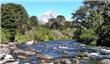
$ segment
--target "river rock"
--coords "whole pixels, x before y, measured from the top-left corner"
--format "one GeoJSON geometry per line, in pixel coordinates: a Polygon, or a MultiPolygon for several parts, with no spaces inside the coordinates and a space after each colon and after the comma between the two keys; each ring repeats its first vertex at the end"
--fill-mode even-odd
{"type": "Polygon", "coordinates": [[[19,61],[13,61],[15,62],[5,63],[6,64],[19,64],[19,61]]]}
{"type": "Polygon", "coordinates": [[[55,57],[48,55],[44,55],[43,57],[47,59],[53,59],[55,57]]]}
{"type": "Polygon", "coordinates": [[[71,64],[72,62],[68,59],[64,58],[66,59],[62,59],[62,61],[66,64],[71,64]]]}
{"type": "Polygon", "coordinates": [[[6,44],[0,44],[0,48],[4,48],[5,47],[6,48],[10,46],[6,44]]]}
{"type": "Polygon", "coordinates": [[[37,44],[37,41],[33,40],[26,42],[26,45],[32,45],[37,44]]]}
{"type": "Polygon", "coordinates": [[[104,59],[98,62],[100,63],[97,64],[110,64],[110,60],[108,59],[104,59]]]}
{"type": "Polygon", "coordinates": [[[80,64],[80,60],[76,58],[74,58],[73,57],[72,64],[80,64]]]}
{"type": "MultiPolygon", "coordinates": [[[[93,59],[95,59],[100,58],[100,57],[99,53],[94,53],[96,52],[92,53],[89,53],[89,57],[93,59]]],[[[102,57],[102,56],[101,55],[101,57],[102,57]]]]}
{"type": "Polygon", "coordinates": [[[0,49],[0,53],[10,53],[10,49],[5,47],[1,48],[0,49]]]}
{"type": "Polygon", "coordinates": [[[36,53],[32,51],[25,51],[21,49],[16,49],[18,50],[14,50],[14,53],[20,55],[35,55],[36,53]]]}
{"type": "Polygon", "coordinates": [[[19,64],[19,61],[16,61],[13,57],[13,56],[9,54],[1,53],[0,56],[0,64],[19,64]]]}
{"type": "Polygon", "coordinates": [[[106,53],[110,53],[110,50],[105,49],[101,49],[102,51],[106,53]]]}
{"type": "Polygon", "coordinates": [[[75,55],[77,56],[74,57],[81,59],[88,59],[89,57],[89,53],[87,52],[81,52],[75,55]]]}

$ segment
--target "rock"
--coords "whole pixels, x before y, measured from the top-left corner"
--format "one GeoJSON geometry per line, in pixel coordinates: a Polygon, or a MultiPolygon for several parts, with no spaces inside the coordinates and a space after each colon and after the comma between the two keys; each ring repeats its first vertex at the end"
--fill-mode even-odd
{"type": "Polygon", "coordinates": [[[12,55],[3,53],[1,54],[0,55],[0,64],[19,64],[19,61],[17,61],[14,59],[12,55]]]}
{"type": "Polygon", "coordinates": [[[97,64],[110,64],[110,60],[108,59],[104,59],[98,62],[100,63],[97,64]]]}
{"type": "Polygon", "coordinates": [[[22,55],[34,55],[37,54],[33,51],[25,51],[21,49],[18,49],[14,51],[15,54],[22,55]]]}
{"type": "Polygon", "coordinates": [[[19,60],[17,60],[13,57],[14,56],[10,54],[13,54],[13,50],[16,50],[17,48],[15,43],[9,42],[11,43],[5,44],[0,44],[0,64],[19,64],[19,60]]]}
{"type": "Polygon", "coordinates": [[[29,63],[23,63],[26,64],[31,64],[29,63]]]}
{"type": "Polygon", "coordinates": [[[6,44],[0,44],[0,48],[4,48],[5,47],[6,48],[10,46],[6,44]]]}
{"type": "Polygon", "coordinates": [[[5,63],[6,64],[19,64],[19,61],[13,61],[15,62],[5,63]]]}
{"type": "Polygon", "coordinates": [[[29,58],[24,55],[18,55],[17,57],[21,59],[27,59],[29,58]]]}
{"type": "Polygon", "coordinates": [[[5,59],[13,59],[13,56],[9,54],[6,54],[4,58],[5,59]]]}
{"type": "Polygon", "coordinates": [[[110,50],[105,49],[101,49],[103,52],[110,53],[110,50]]]}
{"type": "Polygon", "coordinates": [[[80,46],[87,46],[84,44],[80,44],[80,46]]]}
{"type": "Polygon", "coordinates": [[[16,54],[24,54],[24,50],[20,49],[17,49],[16,51],[15,49],[13,53],[16,54]]]}
{"type": "Polygon", "coordinates": [[[89,55],[90,57],[95,56],[99,56],[99,53],[90,53],[89,55]]]}
{"type": "Polygon", "coordinates": [[[17,48],[17,46],[15,46],[19,43],[15,42],[10,42],[8,43],[10,50],[16,50],[17,48]]]}
{"type": "Polygon", "coordinates": [[[59,46],[59,48],[64,49],[68,49],[68,47],[64,46],[59,46]]]}
{"type": "Polygon", "coordinates": [[[64,62],[67,64],[71,64],[72,62],[68,59],[63,59],[63,63],[64,62]]]}
{"type": "Polygon", "coordinates": [[[52,61],[51,63],[47,63],[50,64],[54,64],[52,61]]]}
{"type": "Polygon", "coordinates": [[[25,44],[28,45],[32,45],[37,44],[37,41],[33,40],[29,41],[25,44]]]}
{"type": "Polygon", "coordinates": [[[48,59],[52,59],[55,58],[49,55],[44,55],[44,58],[48,59]]]}
{"type": "Polygon", "coordinates": [[[17,42],[9,42],[8,45],[11,46],[15,46],[19,43],[17,42]]]}
{"type": "Polygon", "coordinates": [[[58,59],[54,61],[54,64],[60,64],[60,59],[59,61],[58,59]]]}
{"type": "Polygon", "coordinates": [[[89,57],[89,53],[85,52],[81,52],[79,53],[74,57],[81,59],[88,59],[89,57]]]}
{"type": "Polygon", "coordinates": [[[72,61],[72,64],[80,64],[80,60],[76,58],[75,57],[72,61]]]}
{"type": "Polygon", "coordinates": [[[0,48],[0,53],[10,53],[10,49],[8,48],[2,47],[4,48],[0,48]]]}
{"type": "Polygon", "coordinates": [[[5,55],[4,53],[0,53],[0,60],[4,59],[5,55]]]}

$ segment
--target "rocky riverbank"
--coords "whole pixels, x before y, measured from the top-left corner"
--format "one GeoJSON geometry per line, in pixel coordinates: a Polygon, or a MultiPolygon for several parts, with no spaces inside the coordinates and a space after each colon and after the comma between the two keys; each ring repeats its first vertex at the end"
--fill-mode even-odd
{"type": "MultiPolygon", "coordinates": [[[[14,42],[11,42],[7,44],[0,44],[0,64],[27,64],[25,63],[30,64],[79,64],[83,63],[84,64],[84,63],[89,64],[109,64],[110,62],[110,52],[109,48],[107,49],[106,49],[102,47],[89,47],[79,43],[76,45],[75,43],[74,49],[69,45],[70,43],[68,44],[64,42],[71,42],[69,41],[55,41],[55,44],[54,41],[49,41],[49,44],[48,42],[35,44],[36,45],[18,44],[14,42]],[[59,56],[55,56],[53,55],[60,54],[60,52],[62,52],[60,56],[58,55],[59,56]],[[67,44],[69,46],[66,46],[67,44]],[[73,53],[72,54],[72,55],[69,54],[73,53]],[[66,45],[64,45],[65,43],[66,45]],[[43,52],[42,50],[43,48],[43,52]],[[51,42],[53,43],[50,43],[51,42]]],[[[72,43],[71,45],[73,45],[72,43]]]]}

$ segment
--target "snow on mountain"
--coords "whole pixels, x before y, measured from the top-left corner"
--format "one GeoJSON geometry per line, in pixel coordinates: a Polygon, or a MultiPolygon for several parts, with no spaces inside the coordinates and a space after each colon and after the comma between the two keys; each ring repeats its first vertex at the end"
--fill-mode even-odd
{"type": "Polygon", "coordinates": [[[43,14],[43,15],[38,18],[41,23],[43,24],[47,23],[49,19],[56,18],[57,17],[57,13],[54,11],[50,10],[44,13],[43,14]]]}

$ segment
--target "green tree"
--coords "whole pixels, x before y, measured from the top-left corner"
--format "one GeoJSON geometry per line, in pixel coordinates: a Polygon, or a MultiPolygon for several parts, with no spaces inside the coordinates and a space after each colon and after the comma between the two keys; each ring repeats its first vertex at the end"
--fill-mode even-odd
{"type": "Polygon", "coordinates": [[[62,23],[65,22],[65,17],[62,15],[58,15],[57,18],[57,22],[61,23],[62,21],[62,23]]]}
{"type": "Polygon", "coordinates": [[[2,4],[1,7],[1,27],[6,30],[7,30],[10,35],[8,37],[9,42],[10,41],[14,41],[16,33],[16,30],[20,30],[20,31],[23,35],[25,32],[27,22],[29,18],[27,13],[23,6],[18,4],[10,3],[5,3],[7,4],[2,4]]]}
{"type": "Polygon", "coordinates": [[[30,19],[32,23],[33,26],[37,26],[38,24],[38,18],[35,16],[31,16],[30,19]]]}
{"type": "Polygon", "coordinates": [[[85,0],[84,2],[84,6],[81,6],[79,10],[78,10],[74,13],[72,13],[73,17],[72,17],[74,21],[73,22],[74,26],[79,29],[74,33],[78,35],[79,36],[74,36],[79,40],[83,40],[84,42],[86,37],[88,41],[89,39],[92,35],[93,35],[90,29],[93,29],[94,30],[96,34],[94,34],[96,38],[98,37],[97,41],[97,45],[101,45],[108,46],[110,45],[109,41],[110,43],[109,32],[109,27],[108,27],[110,24],[110,2],[109,4],[108,0],[98,1],[100,0],[93,1],[89,0],[85,0]],[[86,30],[87,32],[84,33],[83,30],[86,30]],[[85,35],[89,34],[89,37],[85,35]],[[90,31],[89,33],[88,31],[89,29],[90,31]]]}

